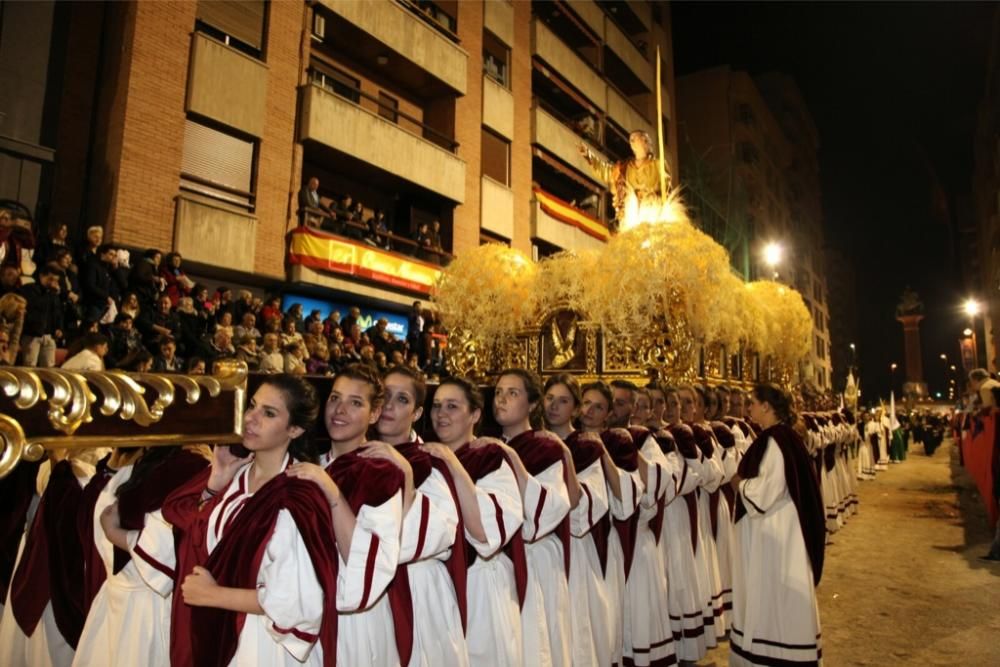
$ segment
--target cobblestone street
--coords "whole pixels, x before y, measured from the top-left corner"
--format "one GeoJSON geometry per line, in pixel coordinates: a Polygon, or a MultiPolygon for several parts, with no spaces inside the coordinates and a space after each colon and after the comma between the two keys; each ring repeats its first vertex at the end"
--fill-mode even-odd
{"type": "MultiPolygon", "coordinates": [[[[972,667],[1000,665],[1000,565],[977,560],[987,551],[990,538],[984,509],[972,482],[959,465],[957,448],[948,440],[930,459],[912,444],[906,461],[879,474],[878,479],[860,484],[860,511],[828,544],[823,579],[818,590],[823,636],[824,664],[828,666],[963,665],[972,667]]],[[[727,665],[728,647],[720,646],[698,665],[727,665]]]]}

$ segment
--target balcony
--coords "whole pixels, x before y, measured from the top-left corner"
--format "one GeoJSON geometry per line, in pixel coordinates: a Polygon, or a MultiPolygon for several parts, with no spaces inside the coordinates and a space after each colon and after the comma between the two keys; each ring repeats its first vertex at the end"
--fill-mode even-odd
{"type": "Polygon", "coordinates": [[[312,141],[345,154],[458,203],[463,203],[465,196],[466,163],[450,151],[407,130],[374,112],[359,106],[352,101],[314,85],[302,88],[302,100],[299,135],[302,142],[312,141]]]}
{"type": "Polygon", "coordinates": [[[605,244],[609,234],[608,230],[598,221],[592,219],[550,195],[537,190],[532,204],[531,233],[532,237],[568,250],[582,250],[592,248],[599,248],[605,244]]]}
{"type": "MultiPolygon", "coordinates": [[[[411,69],[416,68],[426,73],[455,93],[465,95],[467,85],[468,54],[440,29],[429,21],[418,11],[411,11],[403,4],[391,1],[371,2],[360,2],[356,0],[319,0],[318,4],[327,9],[344,25],[328,24],[328,31],[332,31],[338,43],[351,45],[351,50],[361,61],[374,60],[389,51],[399,56],[411,69]]],[[[411,81],[419,80],[419,71],[405,77],[411,81]]],[[[395,69],[403,75],[401,62],[395,69]]],[[[429,92],[430,86],[422,86],[429,92]]]]}
{"type": "Polygon", "coordinates": [[[656,142],[656,128],[643,117],[635,107],[613,88],[608,86],[608,103],[607,108],[608,116],[628,132],[639,130],[645,130],[656,142]]]}
{"type": "Polygon", "coordinates": [[[594,104],[602,110],[606,108],[606,85],[601,76],[559,38],[556,34],[537,18],[532,20],[532,53],[553,68],[567,81],[587,97],[594,104]]]}
{"type": "Polygon", "coordinates": [[[483,124],[489,127],[507,139],[512,140],[514,136],[514,99],[512,93],[488,76],[484,75],[483,80],[483,124]]]}
{"type": "Polygon", "coordinates": [[[244,212],[235,211],[223,205],[202,200],[196,195],[180,194],[176,199],[174,238],[174,248],[188,260],[250,273],[254,272],[257,218],[244,212]]]}
{"type": "Polygon", "coordinates": [[[486,176],[482,176],[481,210],[481,227],[486,230],[507,239],[513,239],[514,201],[511,189],[486,176]]]}
{"type": "MultiPolygon", "coordinates": [[[[555,116],[543,109],[536,106],[532,114],[532,143],[536,144],[591,179],[595,180],[588,163],[579,153],[578,147],[584,140],[555,116]]],[[[588,142],[592,151],[603,159],[607,160],[600,150],[588,142]]]]}
{"type": "Polygon", "coordinates": [[[186,110],[218,121],[256,137],[262,137],[263,131],[268,71],[266,65],[215,39],[196,31],[192,37],[191,53],[186,105],[186,110]]]}
{"type": "Polygon", "coordinates": [[[640,81],[651,83],[655,77],[655,66],[646,59],[645,55],[641,53],[635,43],[609,18],[605,17],[605,41],[607,46],[632,72],[640,81]]]}

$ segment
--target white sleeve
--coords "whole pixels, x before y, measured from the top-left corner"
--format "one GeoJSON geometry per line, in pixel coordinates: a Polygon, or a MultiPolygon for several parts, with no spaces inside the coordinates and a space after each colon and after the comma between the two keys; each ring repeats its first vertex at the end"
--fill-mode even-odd
{"type": "Polygon", "coordinates": [[[702,465],[701,470],[703,486],[706,492],[711,493],[717,490],[722,482],[723,476],[723,472],[720,459],[717,450],[712,457],[706,457],[702,456],[702,465]]]}
{"type": "Polygon", "coordinates": [[[722,484],[727,484],[737,472],[738,464],[737,446],[729,448],[722,448],[721,457],[721,463],[723,474],[722,484]]]}
{"type": "Polygon", "coordinates": [[[128,543],[132,559],[140,576],[147,585],[161,596],[166,597],[172,593],[176,576],[176,559],[173,527],[163,517],[159,509],[145,515],[142,531],[128,531],[128,543]]]}
{"type": "Polygon", "coordinates": [[[524,490],[523,501],[524,522],[522,528],[522,535],[526,541],[532,542],[544,537],[556,529],[570,511],[570,502],[564,476],[564,465],[562,461],[557,461],[537,475],[532,475],[528,480],[524,490]]]}
{"type": "Polygon", "coordinates": [[[641,508],[655,512],[659,499],[669,493],[668,502],[676,491],[676,485],[671,476],[665,457],[654,437],[648,436],[639,452],[648,461],[647,480],[646,488],[640,500],[641,508]]]}
{"type": "Polygon", "coordinates": [[[338,551],[339,566],[337,590],[337,609],[342,612],[349,612],[367,608],[377,600],[395,575],[399,560],[402,517],[402,491],[397,491],[394,495],[379,506],[363,505],[357,515],[348,562],[344,562],[338,551]]]}
{"type": "Polygon", "coordinates": [[[701,466],[697,459],[691,459],[685,458],[678,454],[678,457],[683,459],[684,465],[684,471],[682,472],[679,484],[678,495],[685,495],[694,491],[702,485],[701,466]]]}
{"type": "Polygon", "coordinates": [[[591,529],[609,510],[608,492],[606,479],[603,470],[602,463],[600,459],[576,475],[581,488],[581,495],[578,505],[570,511],[570,529],[572,536],[581,537],[588,533],[591,529]]]}
{"type": "Polygon", "coordinates": [[[644,490],[644,486],[638,470],[628,472],[616,466],[622,497],[619,501],[609,489],[610,510],[613,518],[623,520],[630,518],[637,509],[644,490]]]}
{"type": "Polygon", "coordinates": [[[431,558],[447,559],[455,540],[458,521],[458,511],[446,480],[436,468],[431,473],[418,488],[415,499],[403,520],[399,561],[403,563],[431,558]]]}
{"type": "Polygon", "coordinates": [[[498,469],[476,481],[476,495],[482,523],[486,536],[486,542],[480,542],[466,531],[466,539],[476,550],[478,554],[485,558],[491,557],[508,543],[522,526],[524,513],[523,506],[516,477],[509,465],[504,461],[498,469]]]}
{"type": "Polygon", "coordinates": [[[757,515],[766,513],[785,493],[787,489],[787,485],[784,475],[784,466],[783,457],[780,449],[774,440],[770,438],[757,476],[740,482],[740,490],[748,514],[757,515]]]}
{"type": "Polygon", "coordinates": [[[288,510],[282,509],[278,515],[274,531],[267,544],[257,576],[257,599],[269,622],[267,629],[272,639],[286,650],[299,662],[305,662],[318,638],[324,610],[324,596],[309,554],[297,527],[288,510]]]}

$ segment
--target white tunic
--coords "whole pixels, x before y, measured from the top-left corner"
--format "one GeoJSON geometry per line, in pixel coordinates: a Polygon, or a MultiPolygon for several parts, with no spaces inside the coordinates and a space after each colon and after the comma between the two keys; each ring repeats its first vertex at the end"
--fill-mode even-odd
{"type": "MultiPolygon", "coordinates": [[[[613,663],[621,665],[625,638],[626,589],[624,553],[617,530],[612,526],[609,535],[607,565],[605,578],[610,604],[609,609],[611,616],[607,629],[608,635],[607,641],[613,651],[613,663]]],[[[620,500],[609,490],[610,511],[612,519],[621,521],[629,519],[638,509],[640,500],[645,488],[638,470],[630,472],[616,467],[622,496],[620,500]]]]}
{"type": "Polygon", "coordinates": [[[722,617],[723,610],[722,589],[716,545],[711,529],[710,508],[710,493],[719,488],[723,474],[721,468],[715,460],[702,455],[697,459],[687,459],[688,466],[693,467],[702,485],[696,492],[698,512],[698,548],[696,552],[698,584],[702,598],[706,642],[709,647],[714,647],[725,632],[722,617]]]}
{"type": "Polygon", "coordinates": [[[400,550],[400,564],[406,564],[413,609],[413,645],[409,667],[463,667],[470,664],[454,586],[445,564],[451,553],[456,537],[458,510],[446,480],[438,470],[434,469],[416,490],[416,498],[403,520],[400,550]]]}
{"type": "Polygon", "coordinates": [[[523,520],[523,506],[516,477],[509,465],[504,461],[499,468],[476,481],[476,495],[486,541],[480,542],[466,531],[465,538],[478,555],[468,569],[467,590],[467,644],[471,665],[487,667],[520,667],[522,663],[521,619],[513,563],[502,550],[521,527],[523,520]]]}
{"type": "MultiPolygon", "coordinates": [[[[131,476],[133,468],[131,464],[120,469],[108,482],[97,499],[92,519],[95,545],[108,576],[93,602],[83,629],[73,664],[80,667],[99,665],[110,667],[131,667],[137,664],[152,667],[169,666],[170,626],[172,587],[165,588],[162,593],[148,586],[140,574],[135,557],[117,574],[113,574],[114,560],[114,547],[104,534],[100,521],[102,511],[117,501],[116,492],[131,476]]],[[[128,531],[128,542],[133,548],[139,535],[139,530],[128,531]]]]}
{"type": "Polygon", "coordinates": [[[571,633],[573,638],[572,665],[611,665],[614,652],[608,642],[607,628],[611,618],[610,603],[606,584],[592,530],[609,512],[608,493],[602,463],[600,459],[576,474],[582,494],[576,507],[570,513],[571,547],[571,563],[569,583],[571,633]]]}
{"type": "MultiPolygon", "coordinates": [[[[0,664],[4,667],[68,667],[73,663],[74,650],[66,641],[57,627],[51,601],[47,603],[42,615],[31,636],[26,636],[14,617],[13,607],[10,603],[8,590],[8,603],[4,606],[0,623],[0,664]]],[[[75,459],[73,467],[76,480],[82,489],[96,472],[94,466],[75,459]]],[[[39,496],[44,492],[50,468],[44,464],[39,470],[39,496]]],[[[22,538],[13,572],[16,574],[26,542],[27,532],[22,538]]],[[[32,516],[28,531],[33,521],[32,516]]]]}
{"type": "Polygon", "coordinates": [[[747,513],[736,525],[736,546],[739,557],[734,563],[734,598],[730,666],[750,665],[759,660],[818,661],[820,653],[820,626],[812,571],[794,502],[789,494],[784,472],[784,459],[776,442],[770,438],[757,477],[741,481],[740,487],[747,513]]]}
{"type": "Polygon", "coordinates": [[[562,543],[554,531],[567,516],[570,505],[564,474],[564,464],[560,460],[528,479],[523,496],[524,523],[522,527],[528,570],[528,581],[525,601],[521,611],[523,656],[525,665],[569,667],[572,655],[570,620],[566,610],[569,606],[569,594],[562,543]]]}
{"type": "MultiPolygon", "coordinates": [[[[720,583],[722,590],[722,604],[724,612],[728,612],[732,606],[732,592],[731,571],[733,532],[732,514],[728,499],[725,494],[720,493],[718,498],[717,515],[717,525],[715,536],[719,566],[720,583]]],[[[727,485],[736,473],[738,466],[738,451],[736,447],[723,448],[716,442],[716,451],[723,474],[721,485],[727,485]]],[[[728,631],[731,620],[725,613],[723,618],[728,631]]],[[[734,426],[735,432],[740,430],[734,426]]]]}

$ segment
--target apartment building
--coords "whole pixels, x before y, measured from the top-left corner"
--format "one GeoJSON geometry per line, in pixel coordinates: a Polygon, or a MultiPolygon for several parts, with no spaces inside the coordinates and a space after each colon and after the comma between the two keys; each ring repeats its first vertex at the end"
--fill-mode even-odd
{"type": "Polygon", "coordinates": [[[629,155],[628,132],[641,128],[656,136],[656,52],[661,52],[664,143],[668,167],[676,174],[677,150],[669,4],[643,1],[371,0],[56,3],[42,0],[34,3],[6,3],[1,17],[5,55],[0,71],[16,95],[0,98],[0,196],[22,199],[35,210],[40,228],[66,222],[77,239],[90,224],[105,226],[106,238],[131,248],[177,249],[198,278],[400,308],[428,294],[441,264],[415,254],[412,239],[424,223],[439,222],[443,258],[491,240],[539,255],[605,242],[612,198],[578,155],[581,141],[611,161],[629,155]],[[361,202],[363,219],[381,210],[396,238],[390,250],[301,225],[298,192],[314,176],[328,206],[361,202]],[[21,58],[18,73],[7,54],[21,58]],[[30,103],[11,103],[21,92],[30,103]]]}

